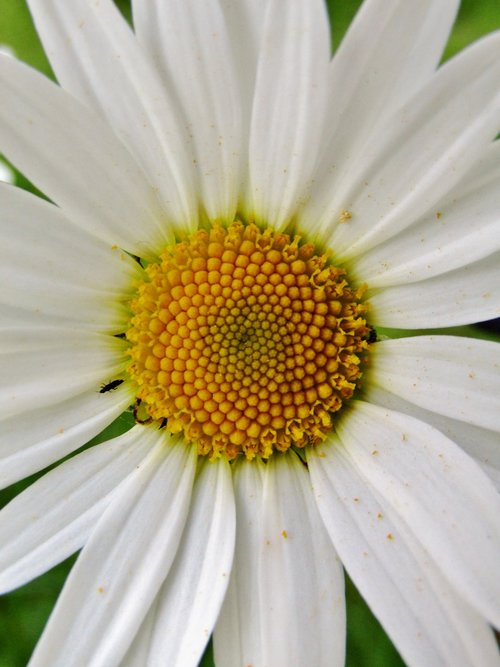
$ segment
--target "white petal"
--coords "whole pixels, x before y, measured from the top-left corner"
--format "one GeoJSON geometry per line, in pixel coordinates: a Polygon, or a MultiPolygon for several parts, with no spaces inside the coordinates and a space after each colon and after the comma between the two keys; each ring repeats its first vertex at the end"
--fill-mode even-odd
{"type": "Polygon", "coordinates": [[[330,38],[324,0],[300,0],[284,3],[279,0],[271,0],[268,4],[258,67],[255,94],[253,102],[249,153],[251,194],[257,219],[276,228],[284,225],[294,216],[306,193],[317,159],[325,117],[327,75],[330,53],[330,38]]]}
{"type": "Polygon", "coordinates": [[[148,657],[151,635],[155,625],[155,613],[157,605],[157,599],[153,603],[123,660],[119,663],[120,667],[147,667],[148,663],[147,661],[148,657]]]}
{"type": "Polygon", "coordinates": [[[434,412],[439,406],[439,401],[436,401],[431,411],[422,408],[401,398],[401,397],[368,381],[365,386],[364,397],[367,402],[408,414],[435,427],[447,437],[456,443],[475,459],[493,480],[497,484],[500,480],[500,437],[498,433],[463,422],[443,416],[434,412]]]}
{"type": "Polygon", "coordinates": [[[0,589],[3,593],[20,586],[46,571],[82,547],[111,499],[113,493],[120,483],[148,453],[152,445],[151,430],[137,427],[121,436],[104,444],[95,446],[67,461],[45,475],[12,500],[0,513],[0,589]]]}
{"type": "Polygon", "coordinates": [[[162,248],[168,235],[154,188],[147,182],[142,171],[124,146],[96,114],[37,72],[11,58],[0,56],[0,84],[2,88],[2,103],[0,107],[0,143],[4,154],[72,219],[79,225],[108,242],[119,246],[135,255],[154,257],[153,249],[162,248]]]}
{"type": "MultiPolygon", "coordinates": [[[[244,157],[240,166],[241,174],[240,199],[238,205],[240,212],[249,218],[253,215],[252,203],[250,194],[247,156],[250,128],[252,103],[255,87],[259,53],[264,28],[265,16],[265,10],[268,0],[221,0],[221,7],[224,13],[241,95],[242,133],[242,153],[244,157]]],[[[144,7],[144,3],[138,0],[136,5],[144,7]]]]}
{"type": "Polygon", "coordinates": [[[500,623],[500,582],[497,577],[498,555],[500,551],[500,532],[498,521],[500,510],[500,499],[490,481],[477,465],[452,442],[430,426],[408,416],[356,401],[336,427],[349,461],[356,466],[366,481],[393,509],[439,566],[445,576],[462,596],[482,615],[497,627],[500,623]]]}
{"type": "Polygon", "coordinates": [[[383,327],[410,329],[457,326],[492,319],[500,315],[500,253],[495,253],[484,259],[456,270],[419,282],[378,290],[368,296],[371,307],[371,320],[383,327]]]}
{"type": "MultiPolygon", "coordinates": [[[[238,73],[242,95],[242,112],[245,116],[249,116],[254,90],[259,55],[259,51],[265,19],[265,9],[269,0],[221,0],[220,4],[225,16],[229,38],[232,44],[233,55],[238,73]]],[[[139,11],[143,5],[139,0],[135,0],[139,11]]]]}
{"type": "Polygon", "coordinates": [[[218,3],[193,0],[187,4],[184,0],[134,2],[134,21],[138,38],[162,73],[165,85],[173,90],[180,104],[188,133],[192,138],[195,161],[197,165],[203,204],[210,218],[233,221],[236,210],[240,182],[241,140],[241,103],[235,66],[223,14],[218,3]]]}
{"type": "Polygon", "coordinates": [[[0,331],[0,402],[3,418],[44,407],[77,395],[94,388],[97,392],[104,378],[120,376],[128,362],[125,354],[126,344],[123,340],[107,335],[53,327],[34,330],[13,328],[0,331]]]}
{"type": "Polygon", "coordinates": [[[471,193],[500,178],[500,141],[495,141],[488,145],[479,158],[466,173],[463,178],[452,192],[458,196],[467,196],[471,193]]]}
{"type": "Polygon", "coordinates": [[[260,617],[262,624],[263,664],[279,667],[302,667],[307,664],[323,667],[343,667],[345,655],[345,604],[343,571],[336,553],[320,519],[307,471],[296,455],[275,456],[266,464],[262,508],[263,517],[262,524],[260,570],[260,617]]]}
{"type": "Polygon", "coordinates": [[[483,153],[487,145],[496,137],[500,120],[500,96],[498,92],[500,33],[480,40],[440,68],[436,75],[405,104],[397,114],[387,120],[374,138],[363,147],[363,161],[353,172],[349,170],[336,188],[328,212],[319,223],[326,237],[334,224],[335,228],[328,242],[340,257],[353,258],[394,235],[437,206],[483,153]],[[342,210],[348,210],[352,218],[343,224],[339,221],[342,210]]]}
{"type": "Polygon", "coordinates": [[[484,621],[462,600],[448,583],[425,550],[398,519],[396,512],[370,486],[346,455],[346,447],[334,436],[319,449],[319,457],[313,452],[308,458],[309,468],[319,507],[331,537],[348,572],[373,611],[393,640],[409,667],[426,667],[430,665],[449,665],[455,667],[478,667],[498,665],[498,654],[492,632],[484,621]]]}
{"type": "MultiPolygon", "coordinates": [[[[144,622],[146,627],[150,626],[149,651],[143,665],[152,667],[163,664],[173,667],[197,667],[215,624],[228,585],[234,549],[235,527],[235,514],[230,465],[222,460],[216,463],[204,462],[195,483],[191,508],[175,560],[153,606],[144,622]]],[[[139,632],[138,642],[142,642],[142,628],[139,632]]]]}
{"type": "Polygon", "coordinates": [[[483,164],[480,180],[475,187],[470,187],[470,180],[475,178],[479,181],[479,163],[439,206],[439,210],[432,212],[418,223],[386,242],[381,244],[356,260],[354,270],[358,280],[369,284],[370,288],[375,288],[414,282],[450,271],[479,260],[500,249],[500,219],[498,213],[500,206],[500,142],[495,142],[487,153],[489,162],[493,154],[497,160],[486,173],[483,164]]]}
{"type": "Polygon", "coordinates": [[[0,489],[5,487],[44,468],[55,461],[73,452],[99,433],[125,410],[134,401],[130,387],[124,386],[113,391],[102,394],[97,390],[92,390],[53,405],[35,410],[27,408],[26,412],[0,421],[0,489]]]}
{"type": "Polygon", "coordinates": [[[196,461],[196,450],[181,443],[173,443],[157,432],[158,442],[141,466],[136,469],[121,486],[90,537],[70,575],[30,662],[30,667],[65,667],[75,663],[75,649],[78,662],[89,667],[112,667],[119,664],[163,581],[176,553],[188,510],[196,461]]]}
{"type": "Polygon", "coordinates": [[[56,0],[30,0],[29,4],[39,34],[58,80],[63,87],[106,118],[143,168],[157,192],[169,223],[196,224],[197,208],[192,185],[192,166],[188,158],[187,139],[178,115],[174,111],[174,102],[166,97],[162,84],[118,10],[109,0],[102,0],[98,3],[79,0],[61,3],[56,0]]]}
{"type": "Polygon", "coordinates": [[[242,462],[234,479],[237,496],[237,547],[230,586],[214,636],[215,663],[220,667],[251,664],[284,667],[311,665],[327,667],[344,664],[345,610],[342,568],[319,517],[306,470],[295,455],[277,456],[254,472],[255,463],[242,462]]]}
{"type": "Polygon", "coordinates": [[[494,467],[488,464],[479,461],[478,463],[482,469],[491,480],[497,489],[500,494],[500,467],[494,467]]]}
{"type": "Polygon", "coordinates": [[[342,41],[332,61],[330,71],[331,88],[332,136],[336,138],[335,147],[340,149],[340,142],[345,141],[340,128],[344,127],[351,141],[349,156],[352,152],[354,141],[374,132],[374,125],[395,111],[431,78],[438,66],[459,6],[458,0],[445,0],[439,3],[427,0],[417,3],[409,3],[404,0],[367,0],[363,4],[342,41]]]}
{"type": "Polygon", "coordinates": [[[236,509],[236,542],[233,567],[227,592],[214,633],[214,655],[216,667],[233,667],[237,665],[263,665],[261,633],[261,619],[259,615],[259,584],[258,555],[260,550],[262,498],[263,486],[264,464],[256,460],[249,464],[245,462],[233,464],[233,473],[236,509]]]}
{"type": "Polygon", "coordinates": [[[3,182],[11,184],[15,182],[15,175],[12,169],[4,162],[0,158],[0,182],[3,182]]]}
{"type": "Polygon", "coordinates": [[[439,62],[458,8],[458,0],[408,2],[405,0],[369,0],[364,2],[341,43],[331,63],[329,76],[328,125],[325,129],[323,157],[318,172],[319,176],[313,187],[313,195],[306,206],[305,217],[307,229],[314,225],[335,199],[335,191],[346,172],[356,173],[363,165],[366,158],[364,147],[367,141],[377,136],[380,125],[408,100],[432,76],[439,62]]]}
{"type": "Polygon", "coordinates": [[[500,345],[493,342],[450,336],[420,336],[382,341],[375,345],[370,356],[370,365],[366,380],[380,386],[426,409],[488,429],[500,431],[500,412],[497,407],[500,394],[500,345]]]}
{"type": "Polygon", "coordinates": [[[2,233],[2,244],[0,248],[0,303],[25,309],[38,318],[42,315],[67,320],[80,327],[111,331],[121,331],[130,315],[123,301],[131,298],[134,283],[142,274],[139,264],[118,248],[107,244],[73,225],[58,208],[22,190],[0,185],[0,222],[2,233]]]}

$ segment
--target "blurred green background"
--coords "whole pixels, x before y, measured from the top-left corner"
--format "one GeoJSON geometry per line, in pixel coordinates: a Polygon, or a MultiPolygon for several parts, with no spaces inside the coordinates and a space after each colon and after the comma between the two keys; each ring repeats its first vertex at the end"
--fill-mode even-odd
{"type": "MultiPolygon", "coordinates": [[[[50,572],[18,590],[0,598],[0,667],[24,667],[41,632],[74,559],[72,558],[50,572]]],[[[388,639],[352,584],[347,581],[348,623],[347,654],[347,667],[400,667],[404,664],[388,639]]],[[[51,77],[51,70],[32,24],[25,0],[0,0],[0,46],[10,46],[18,57],[51,77]]],[[[463,0],[458,18],[445,53],[445,59],[451,56],[482,35],[500,27],[500,0],[463,0]]],[[[335,47],[339,43],[349,23],[360,5],[360,0],[326,0],[332,23],[335,47]]],[[[0,493],[1,507],[35,479],[31,478],[13,486],[0,493]]],[[[126,415],[99,437],[99,441],[117,435],[131,426],[126,415]]],[[[469,327],[453,332],[484,337],[489,336],[483,331],[469,327]]],[[[126,17],[130,18],[130,0],[115,0],[126,17]]],[[[202,662],[203,667],[212,667],[210,647],[202,662]]],[[[32,187],[20,174],[16,174],[17,184],[22,187],[32,187]]]]}

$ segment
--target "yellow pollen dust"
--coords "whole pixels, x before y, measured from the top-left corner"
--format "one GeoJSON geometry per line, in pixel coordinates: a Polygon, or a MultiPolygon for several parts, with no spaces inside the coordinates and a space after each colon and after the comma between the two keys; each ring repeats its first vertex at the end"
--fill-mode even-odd
{"type": "Polygon", "coordinates": [[[366,307],[358,303],[363,291],[350,289],[343,270],[328,264],[326,256],[315,254],[314,246],[287,235],[236,221],[226,228],[219,225],[194,233],[188,240],[166,248],[158,263],[147,266],[147,280],[138,286],[138,296],[132,303],[133,316],[127,333],[132,361],[128,371],[138,386],[137,397],[151,419],[162,421],[170,433],[183,433],[186,440],[197,443],[199,454],[215,458],[222,454],[233,460],[242,452],[249,460],[257,455],[266,459],[276,450],[284,452],[293,445],[299,447],[319,443],[332,428],[332,417],[351,396],[361,375],[360,364],[369,330],[363,317],[366,307]]]}

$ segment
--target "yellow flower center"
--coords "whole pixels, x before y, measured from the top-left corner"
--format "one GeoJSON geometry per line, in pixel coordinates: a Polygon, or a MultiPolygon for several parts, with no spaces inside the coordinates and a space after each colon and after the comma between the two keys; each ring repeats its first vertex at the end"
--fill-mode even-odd
{"type": "Polygon", "coordinates": [[[129,373],[137,385],[137,399],[150,417],[166,425],[168,432],[183,433],[187,441],[197,443],[199,453],[214,458],[224,453],[231,460],[243,452],[249,460],[257,455],[266,458],[274,452],[319,443],[332,428],[332,417],[352,395],[360,376],[360,353],[367,348],[369,329],[363,316],[365,307],[359,303],[362,290],[353,290],[347,283],[344,270],[330,265],[325,255],[315,254],[314,246],[287,235],[236,221],[226,228],[219,225],[195,233],[188,240],[166,248],[158,263],[147,266],[147,278],[138,288],[138,295],[132,304],[133,315],[127,337],[131,344],[129,373]]]}

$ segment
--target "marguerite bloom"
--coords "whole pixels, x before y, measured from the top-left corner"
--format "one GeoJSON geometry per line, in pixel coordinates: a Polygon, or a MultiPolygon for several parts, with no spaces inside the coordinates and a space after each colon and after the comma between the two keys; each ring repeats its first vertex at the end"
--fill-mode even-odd
{"type": "Polygon", "coordinates": [[[500,128],[500,35],[488,36],[442,66],[437,66],[457,9],[456,0],[366,0],[333,60],[324,0],[133,0],[134,32],[109,0],[28,0],[60,87],[10,57],[0,59],[0,151],[52,200],[46,201],[7,185],[0,186],[2,353],[0,477],[5,487],[76,451],[125,411],[132,411],[137,423],[123,435],[80,452],[46,473],[0,512],[0,588],[8,592],[82,549],[29,665],[33,667],[196,666],[213,632],[216,667],[329,667],[343,664],[345,636],[343,564],[409,666],[500,665],[491,625],[500,626],[498,496],[492,480],[500,480],[498,346],[488,342],[436,335],[377,340],[377,328],[437,328],[488,319],[499,315],[500,143],[493,141],[500,128]]]}

